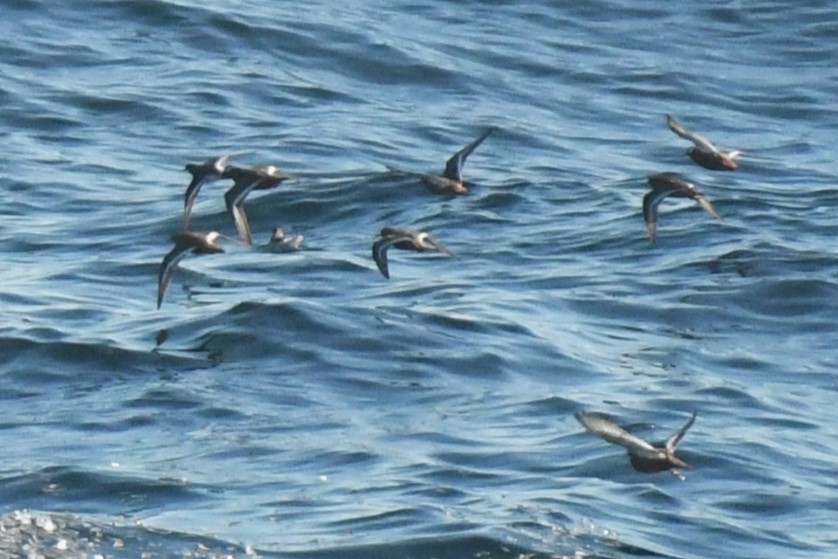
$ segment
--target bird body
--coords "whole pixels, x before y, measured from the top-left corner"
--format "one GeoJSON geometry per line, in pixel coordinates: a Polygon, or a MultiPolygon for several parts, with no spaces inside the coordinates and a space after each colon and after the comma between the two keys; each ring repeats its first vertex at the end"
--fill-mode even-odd
{"type": "Polygon", "coordinates": [[[652,190],[643,197],[643,214],[649,236],[653,242],[656,238],[656,230],[658,211],[658,206],[666,197],[689,198],[695,201],[700,207],[718,219],[722,219],[701,190],[692,183],[673,173],[660,173],[647,178],[652,190]]]}
{"type": "Polygon", "coordinates": [[[717,148],[708,140],[702,136],[688,130],[670,115],[666,115],[666,121],[669,128],[679,136],[691,141],[695,144],[687,150],[687,155],[698,165],[711,170],[725,170],[732,171],[737,169],[737,165],[734,160],[742,153],[737,150],[728,152],[722,151],[717,148]]]}
{"type": "Polygon", "coordinates": [[[158,276],[158,288],[157,309],[161,307],[163,298],[179,262],[190,252],[201,254],[220,253],[225,252],[217,243],[221,236],[219,232],[202,232],[180,231],[171,236],[175,246],[164,258],[160,266],[158,276]]]}
{"type": "Polygon", "coordinates": [[[574,415],[585,429],[612,444],[617,444],[626,448],[632,465],[636,470],[646,473],[651,473],[680,468],[689,468],[688,464],[675,455],[677,447],[687,431],[693,425],[698,412],[694,412],[689,420],[662,443],[650,443],[636,436],[629,433],[613,422],[598,414],[580,412],[574,415]]]}
{"type": "Polygon", "coordinates": [[[434,250],[451,257],[450,251],[443,245],[426,233],[388,226],[383,228],[380,233],[380,238],[375,241],[372,246],[372,256],[383,276],[389,279],[389,273],[387,252],[391,248],[421,252],[428,250],[434,250]]]}
{"type": "Polygon", "coordinates": [[[226,206],[232,217],[240,237],[245,244],[252,245],[252,236],[250,226],[243,205],[245,198],[254,190],[264,190],[274,188],[290,177],[278,168],[274,166],[263,166],[247,168],[231,167],[226,168],[222,176],[234,180],[234,185],[225,194],[225,200],[226,206]]]}
{"type": "Polygon", "coordinates": [[[466,159],[495,129],[493,128],[488,128],[477,138],[460,150],[447,160],[445,168],[441,176],[426,174],[420,175],[423,182],[430,191],[437,194],[465,194],[468,190],[463,181],[462,172],[466,159]]]}

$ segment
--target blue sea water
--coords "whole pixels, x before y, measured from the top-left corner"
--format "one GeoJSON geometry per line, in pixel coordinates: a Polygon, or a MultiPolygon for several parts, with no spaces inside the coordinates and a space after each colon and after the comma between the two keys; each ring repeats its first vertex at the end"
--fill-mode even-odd
{"type": "MultiPolygon", "coordinates": [[[[349,557],[834,558],[838,547],[838,326],[838,166],[835,161],[838,19],[833,2],[723,1],[680,3],[623,0],[551,1],[245,2],[3,0],[0,22],[0,183],[6,195],[0,223],[0,356],[0,554],[4,557],[349,557]],[[225,254],[184,258],[160,310],[156,309],[158,267],[181,221],[187,164],[225,153],[238,165],[275,164],[294,177],[273,191],[255,192],[245,205],[259,245],[276,225],[305,236],[302,252],[279,255],[224,239],[225,254]],[[685,478],[633,471],[623,450],[586,433],[572,415],[581,410],[604,412],[639,436],[662,440],[698,409],[698,419],[681,444],[685,478]],[[640,209],[648,174],[677,171],[700,187],[724,218],[716,222],[687,199],[662,203],[656,244],[648,240],[640,209]],[[428,193],[416,176],[388,172],[388,166],[431,173],[489,125],[498,128],[467,160],[468,195],[452,198],[428,193]],[[447,245],[455,257],[390,251],[390,281],[378,274],[369,247],[385,224],[425,230],[447,245]],[[743,149],[739,171],[724,174],[696,167],[684,154],[688,144],[664,126],[668,112],[725,149],[743,149]]],[[[227,182],[204,186],[193,213],[193,227],[237,236],[222,199],[227,182]]]]}

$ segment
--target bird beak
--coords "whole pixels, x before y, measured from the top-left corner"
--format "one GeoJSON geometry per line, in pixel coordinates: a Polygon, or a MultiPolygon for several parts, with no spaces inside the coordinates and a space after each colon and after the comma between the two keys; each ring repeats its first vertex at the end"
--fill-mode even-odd
{"type": "Polygon", "coordinates": [[[689,465],[685,462],[678,458],[672,454],[668,454],[668,458],[673,467],[688,469],[689,465]]]}
{"type": "Polygon", "coordinates": [[[453,253],[452,253],[443,245],[437,241],[432,239],[428,239],[429,244],[430,244],[439,252],[449,257],[453,257],[453,253]]]}

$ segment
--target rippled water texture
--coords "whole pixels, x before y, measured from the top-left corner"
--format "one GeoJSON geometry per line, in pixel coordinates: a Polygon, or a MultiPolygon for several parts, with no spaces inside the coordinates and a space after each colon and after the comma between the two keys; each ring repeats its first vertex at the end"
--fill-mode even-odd
{"type": "Polygon", "coordinates": [[[0,235],[6,265],[0,268],[0,398],[0,555],[58,557],[364,557],[833,558],[838,544],[836,361],[838,278],[836,163],[838,20],[830,2],[446,2],[249,2],[9,0],[0,19],[0,136],[4,145],[0,182],[6,193],[0,235]],[[221,231],[226,254],[185,257],[158,312],[157,270],[181,221],[187,164],[224,153],[238,166],[276,164],[293,177],[274,190],[253,193],[245,204],[257,246],[278,226],[304,236],[303,251],[283,255],[241,245],[222,198],[229,181],[204,185],[191,218],[195,229],[221,231]],[[639,437],[661,440],[697,409],[699,416],[679,447],[686,477],[635,472],[622,449],[586,433],[572,415],[581,410],[605,413],[639,437]],[[646,234],[640,207],[648,174],[677,172],[700,187],[724,219],[715,221],[689,200],[669,198],[661,204],[656,244],[646,234]],[[378,274],[369,246],[385,224],[427,231],[449,248],[455,257],[390,250],[390,281],[378,274]],[[490,126],[498,128],[467,160],[468,196],[431,195],[416,175],[387,171],[441,172],[446,159],[490,126]],[[699,169],[684,155],[689,143],[666,129],[666,113],[728,150],[743,149],[739,170],[732,173],[699,169]]]}

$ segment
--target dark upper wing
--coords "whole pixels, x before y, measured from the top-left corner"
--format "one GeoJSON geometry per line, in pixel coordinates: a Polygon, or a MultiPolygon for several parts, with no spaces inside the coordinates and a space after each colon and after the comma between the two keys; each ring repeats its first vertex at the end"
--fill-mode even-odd
{"type": "Polygon", "coordinates": [[[241,204],[251,191],[256,187],[260,179],[249,174],[247,175],[239,175],[234,180],[234,184],[225,194],[225,201],[228,211],[235,205],[241,204]]]}
{"type": "Polygon", "coordinates": [[[248,219],[242,204],[231,205],[229,209],[238,233],[243,242],[248,245],[252,245],[252,235],[248,219]]]}
{"type": "Polygon", "coordinates": [[[642,455],[651,453],[656,456],[660,453],[651,444],[629,433],[611,421],[599,415],[581,412],[575,413],[575,416],[580,423],[590,432],[611,443],[618,444],[624,447],[633,453],[642,455]]]}
{"type": "Polygon", "coordinates": [[[372,255],[380,272],[385,278],[389,279],[389,273],[387,253],[388,250],[399,238],[390,236],[392,237],[383,237],[374,242],[372,246],[372,255]]]}
{"type": "Polygon", "coordinates": [[[694,411],[690,419],[686,423],[686,424],[667,438],[664,444],[667,449],[671,452],[674,452],[676,448],[686,433],[695,421],[697,415],[697,411],[694,411]]]}
{"type": "Polygon", "coordinates": [[[435,248],[438,252],[442,253],[448,256],[453,256],[451,252],[441,243],[429,235],[425,234],[424,240],[430,245],[435,248]]]}
{"type": "Polygon", "coordinates": [[[688,130],[670,115],[666,115],[667,124],[670,129],[679,136],[692,141],[699,149],[710,152],[718,152],[717,148],[704,137],[688,130]]]}
{"type": "Polygon", "coordinates": [[[450,179],[458,181],[462,181],[462,169],[466,159],[495,129],[493,128],[487,128],[479,137],[452,156],[447,162],[443,176],[450,179]]]}
{"type": "Polygon", "coordinates": [[[161,264],[158,275],[158,290],[157,309],[161,307],[163,298],[171,280],[178,263],[187,253],[193,247],[184,243],[176,243],[175,247],[165,256],[161,264]]]}
{"type": "Polygon", "coordinates": [[[196,173],[187,188],[185,194],[184,207],[184,211],[182,229],[187,230],[189,225],[192,209],[201,187],[212,179],[209,175],[201,173],[196,173]]]}

